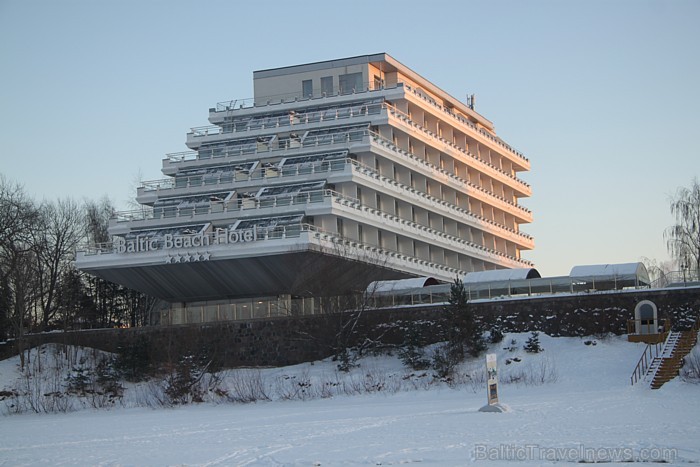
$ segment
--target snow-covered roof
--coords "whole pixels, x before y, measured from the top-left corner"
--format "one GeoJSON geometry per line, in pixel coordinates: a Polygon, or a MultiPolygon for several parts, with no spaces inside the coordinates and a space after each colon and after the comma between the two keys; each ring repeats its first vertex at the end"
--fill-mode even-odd
{"type": "Polygon", "coordinates": [[[473,283],[492,282],[518,280],[537,278],[541,277],[538,271],[534,268],[515,268],[511,269],[501,269],[482,271],[471,272],[466,275],[463,280],[463,283],[473,283]]]}
{"type": "Polygon", "coordinates": [[[606,277],[613,278],[625,278],[629,279],[633,278],[637,279],[641,282],[649,283],[648,273],[644,264],[640,262],[634,263],[608,264],[574,266],[570,273],[570,277],[574,278],[602,278],[606,277]]]}
{"type": "Polygon", "coordinates": [[[366,293],[382,293],[391,292],[410,289],[419,288],[431,285],[437,285],[438,281],[434,278],[430,277],[419,277],[413,278],[395,280],[375,281],[370,283],[366,289],[366,293]]]}

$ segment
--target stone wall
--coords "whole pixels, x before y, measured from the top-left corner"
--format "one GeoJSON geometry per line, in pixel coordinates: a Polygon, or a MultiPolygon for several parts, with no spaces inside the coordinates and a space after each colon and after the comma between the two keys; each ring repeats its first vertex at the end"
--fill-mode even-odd
{"type": "MultiPolygon", "coordinates": [[[[443,340],[442,306],[411,307],[363,311],[356,317],[350,313],[191,325],[97,330],[27,336],[31,346],[51,342],[87,346],[113,352],[140,345],[153,361],[172,362],[185,355],[204,353],[217,361],[217,365],[225,367],[256,366],[280,366],[321,359],[335,354],[340,346],[360,346],[369,342],[385,346],[402,344],[406,327],[411,323],[420,326],[428,343],[443,340]]],[[[536,330],[555,336],[578,336],[626,333],[627,320],[633,318],[635,304],[642,300],[650,300],[657,304],[660,318],[670,318],[674,326],[689,326],[700,313],[700,288],[631,291],[495,300],[471,303],[475,313],[481,317],[487,329],[496,324],[505,332],[522,332],[536,330]]],[[[5,358],[13,354],[15,346],[10,342],[0,346],[0,357],[5,358]]]]}

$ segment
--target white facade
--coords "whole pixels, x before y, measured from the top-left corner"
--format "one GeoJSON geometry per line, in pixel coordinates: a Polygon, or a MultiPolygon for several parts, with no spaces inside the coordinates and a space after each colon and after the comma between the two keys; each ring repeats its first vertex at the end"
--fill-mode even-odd
{"type": "Polygon", "coordinates": [[[166,156],[163,162],[164,179],[142,183],[136,200],[144,206],[139,212],[117,213],[109,228],[115,244],[80,253],[76,264],[82,269],[173,302],[209,301],[258,296],[302,295],[312,293],[313,285],[330,276],[361,291],[372,280],[430,276],[447,282],[472,271],[532,266],[521,258],[521,251],[534,248],[534,239],[520,231],[520,224],[532,222],[532,213],[518,202],[531,194],[530,186],[517,176],[531,167],[528,160],[497,137],[491,122],[384,53],[254,72],[254,100],[222,102],[208,112],[211,126],[195,128],[186,137],[190,151],[166,156]]]}

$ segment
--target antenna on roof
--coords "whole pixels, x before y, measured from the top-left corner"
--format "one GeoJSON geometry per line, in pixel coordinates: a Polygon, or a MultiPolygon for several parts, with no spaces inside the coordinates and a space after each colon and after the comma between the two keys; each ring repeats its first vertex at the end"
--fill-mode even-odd
{"type": "Polygon", "coordinates": [[[475,94],[469,94],[471,95],[467,95],[467,106],[472,110],[476,109],[475,108],[475,94]]]}

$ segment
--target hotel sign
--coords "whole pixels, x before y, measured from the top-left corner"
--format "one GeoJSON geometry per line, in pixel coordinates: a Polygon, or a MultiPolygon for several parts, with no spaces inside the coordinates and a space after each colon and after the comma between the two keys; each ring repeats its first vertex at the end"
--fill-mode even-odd
{"type": "Polygon", "coordinates": [[[138,235],[134,238],[128,240],[122,237],[115,237],[113,241],[113,249],[116,254],[137,253],[164,250],[180,249],[201,248],[216,245],[234,244],[252,242],[257,240],[257,233],[255,228],[242,230],[228,229],[220,229],[210,235],[202,233],[191,235],[182,235],[166,234],[161,237],[155,237],[144,235],[138,235]]]}

